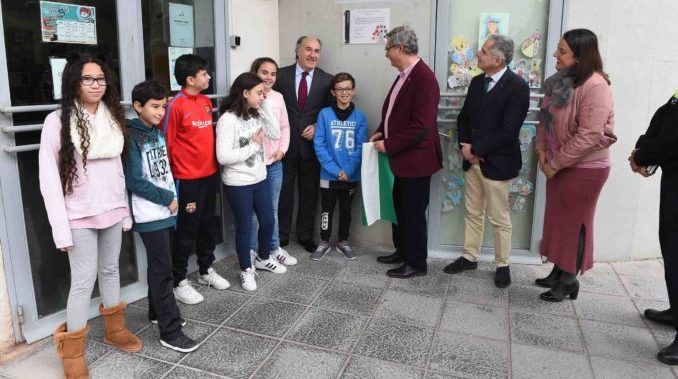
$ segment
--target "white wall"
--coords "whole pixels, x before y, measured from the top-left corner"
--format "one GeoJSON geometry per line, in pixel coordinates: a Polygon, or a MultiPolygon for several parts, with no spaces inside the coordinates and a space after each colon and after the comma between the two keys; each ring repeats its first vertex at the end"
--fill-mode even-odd
{"type": "Polygon", "coordinates": [[[230,26],[230,34],[241,36],[241,45],[234,49],[229,47],[230,61],[229,70],[231,82],[241,73],[249,70],[251,62],[258,57],[267,56],[278,61],[279,53],[278,0],[230,0],[229,4],[230,26]]]}
{"type": "Polygon", "coordinates": [[[665,103],[678,86],[678,50],[671,36],[676,36],[672,26],[678,13],[678,3],[674,0],[655,0],[651,2],[640,2],[632,0],[570,0],[566,9],[564,30],[583,27],[593,30],[598,35],[605,69],[609,73],[615,98],[615,130],[620,140],[612,147],[613,168],[610,177],[601,195],[596,220],[596,259],[600,261],[641,259],[660,255],[657,236],[659,191],[659,174],[645,180],[629,170],[627,158],[639,135],[644,132],[655,110],[665,103]]]}

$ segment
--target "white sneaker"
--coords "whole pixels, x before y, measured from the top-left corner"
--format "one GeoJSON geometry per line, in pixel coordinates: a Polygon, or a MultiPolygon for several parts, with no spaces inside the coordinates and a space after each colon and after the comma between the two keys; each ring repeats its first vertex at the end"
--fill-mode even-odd
{"type": "Polygon", "coordinates": [[[208,274],[198,276],[198,283],[205,285],[213,287],[219,290],[224,290],[230,287],[230,283],[224,278],[217,273],[211,266],[208,270],[208,274]]]}
{"type": "Polygon", "coordinates": [[[281,247],[278,248],[270,253],[270,257],[276,260],[282,264],[286,266],[296,265],[298,263],[297,259],[290,255],[289,254],[286,250],[281,247]]]}
{"type": "Polygon", "coordinates": [[[261,269],[271,271],[271,272],[281,274],[286,272],[287,268],[271,257],[267,259],[262,261],[259,257],[254,261],[254,265],[256,269],[261,269]]]}
{"type": "Polygon", "coordinates": [[[186,278],[180,282],[178,286],[173,289],[174,295],[176,300],[180,301],[186,304],[197,304],[203,301],[204,297],[196,290],[193,287],[186,278]]]}
{"type": "Polygon", "coordinates": [[[240,275],[242,288],[247,291],[254,291],[258,288],[255,279],[255,277],[257,274],[254,268],[250,267],[245,270],[241,271],[240,275]]]}

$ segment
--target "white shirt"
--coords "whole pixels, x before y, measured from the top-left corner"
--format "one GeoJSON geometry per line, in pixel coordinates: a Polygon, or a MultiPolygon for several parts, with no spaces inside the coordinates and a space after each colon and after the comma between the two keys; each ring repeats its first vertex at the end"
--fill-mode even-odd
{"type": "MultiPolygon", "coordinates": [[[[296,65],[295,78],[295,96],[297,96],[298,98],[299,88],[300,82],[302,77],[302,73],[305,71],[299,66],[298,62],[296,65]]],[[[308,71],[308,75],[306,76],[307,90],[307,96],[310,91],[312,80],[313,75],[315,69],[311,69],[313,70],[308,71]]]]}
{"type": "Polygon", "coordinates": [[[488,92],[491,91],[496,84],[501,78],[507,70],[507,69],[506,65],[503,69],[490,76],[491,80],[492,79],[488,85],[488,92]]]}

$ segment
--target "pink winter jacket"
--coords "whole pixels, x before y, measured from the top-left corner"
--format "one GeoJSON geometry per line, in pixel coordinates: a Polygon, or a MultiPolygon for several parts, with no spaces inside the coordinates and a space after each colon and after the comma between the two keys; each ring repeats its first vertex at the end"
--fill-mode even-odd
{"type": "MultiPolygon", "coordinates": [[[[592,166],[609,167],[609,146],[617,139],[611,135],[614,129],[613,95],[608,84],[603,76],[599,73],[595,73],[574,91],[570,103],[561,108],[551,107],[550,112],[553,118],[551,125],[560,148],[554,151],[549,163],[556,170],[573,166],[592,166]]],[[[545,121],[541,119],[537,129],[536,148],[548,152],[549,148],[547,141],[547,133],[545,121]]],[[[547,96],[543,104],[548,104],[549,100],[547,96]]]]}
{"type": "Polygon", "coordinates": [[[39,156],[39,175],[40,189],[43,197],[55,244],[57,248],[65,248],[73,245],[69,221],[99,215],[120,208],[125,208],[127,215],[123,221],[123,228],[127,229],[131,228],[131,219],[129,215],[124,173],[120,157],[105,159],[87,160],[87,172],[83,171],[82,156],[75,151],[76,167],[78,178],[73,184],[73,194],[64,196],[58,169],[59,152],[61,145],[60,133],[61,129],[60,109],[49,114],[46,118],[42,128],[39,156]]]}

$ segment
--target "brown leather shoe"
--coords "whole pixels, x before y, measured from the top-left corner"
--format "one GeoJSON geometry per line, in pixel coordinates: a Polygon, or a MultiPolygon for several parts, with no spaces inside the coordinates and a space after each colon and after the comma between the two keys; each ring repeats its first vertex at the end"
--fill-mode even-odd
{"type": "Polygon", "coordinates": [[[135,335],[128,330],[125,325],[125,309],[127,304],[123,302],[115,306],[108,308],[104,308],[102,303],[99,307],[99,310],[104,319],[104,327],[105,331],[104,338],[104,342],[126,352],[137,352],[141,350],[142,346],[142,341],[135,335]]]}
{"type": "Polygon", "coordinates": [[[71,332],[67,332],[67,327],[65,323],[58,326],[54,333],[54,338],[57,354],[62,361],[64,378],[69,379],[89,379],[89,374],[85,355],[86,345],[86,338],[90,329],[87,325],[83,328],[77,331],[71,332]]]}

